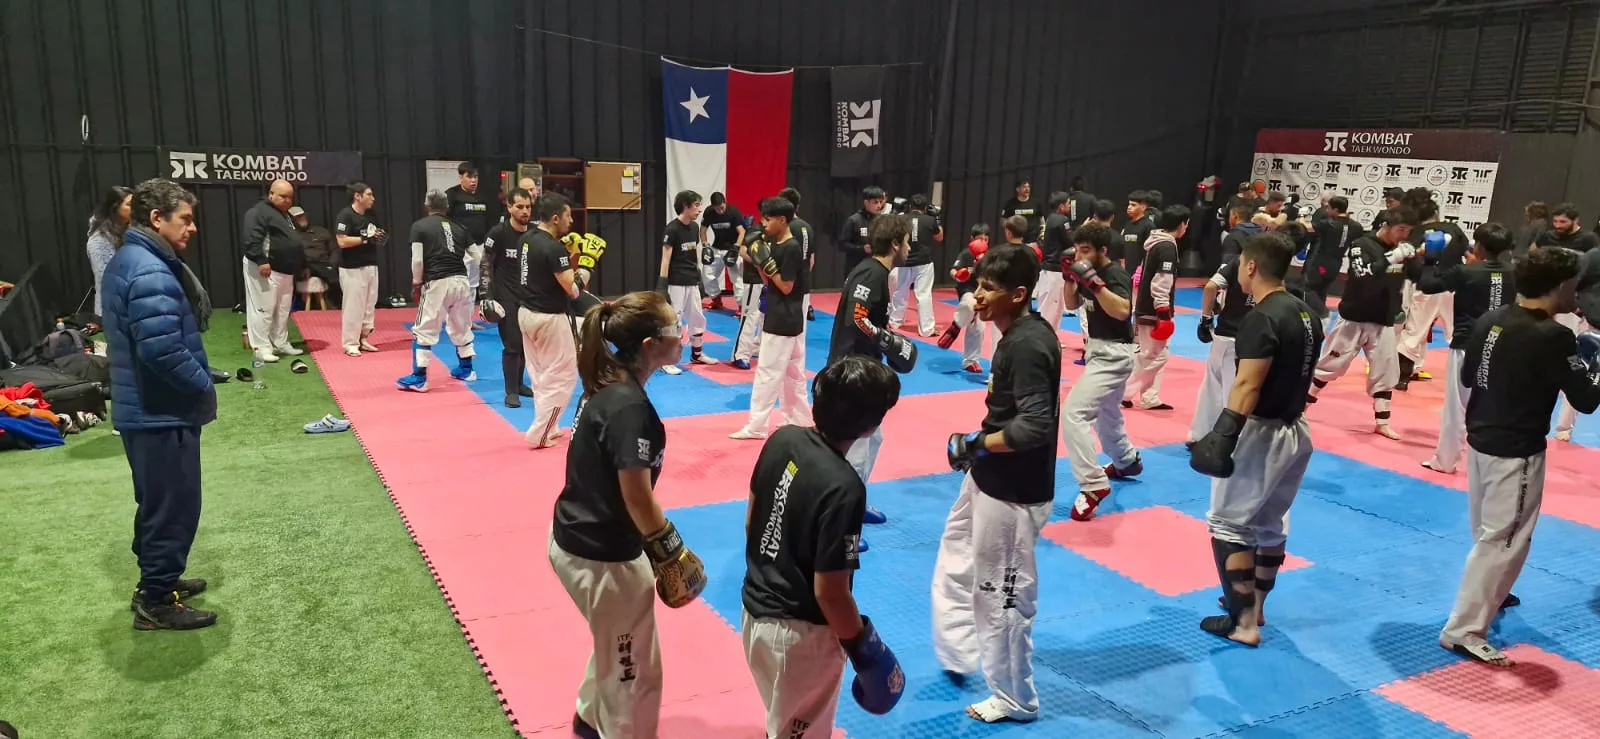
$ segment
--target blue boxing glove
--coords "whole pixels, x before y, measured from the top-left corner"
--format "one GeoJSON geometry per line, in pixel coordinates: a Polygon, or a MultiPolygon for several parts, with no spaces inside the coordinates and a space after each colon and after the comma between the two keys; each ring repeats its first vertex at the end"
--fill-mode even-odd
{"type": "Polygon", "coordinates": [[[879,637],[869,618],[862,616],[863,629],[857,637],[842,643],[857,674],[852,685],[852,694],[856,701],[864,710],[876,715],[886,714],[896,705],[904,690],[904,675],[894,654],[879,637]]]}
{"type": "Polygon", "coordinates": [[[1600,333],[1590,331],[1577,335],[1577,358],[1585,365],[1588,373],[1592,375],[1600,373],[1600,333]]]}
{"type": "Polygon", "coordinates": [[[767,310],[767,289],[763,286],[759,295],[758,304],[758,309],[763,315],[767,310]]]}
{"type": "Polygon", "coordinates": [[[1423,246],[1424,258],[1425,263],[1431,265],[1439,262],[1450,240],[1449,235],[1441,231],[1430,231],[1426,233],[1423,246]]]}
{"type": "Polygon", "coordinates": [[[965,471],[969,469],[974,461],[985,456],[989,453],[984,444],[985,433],[981,430],[964,434],[958,433],[950,435],[947,446],[947,455],[950,466],[954,471],[965,471]]]}

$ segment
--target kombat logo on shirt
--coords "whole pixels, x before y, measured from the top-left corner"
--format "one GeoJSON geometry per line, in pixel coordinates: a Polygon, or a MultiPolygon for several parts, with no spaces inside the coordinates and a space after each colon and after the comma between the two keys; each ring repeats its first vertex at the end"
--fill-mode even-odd
{"type": "Polygon", "coordinates": [[[798,470],[794,461],[789,461],[774,491],[773,505],[761,539],[759,551],[762,555],[775,561],[781,548],[781,529],[787,502],[788,494],[798,470]]]}
{"type": "Polygon", "coordinates": [[[1342,131],[1326,131],[1324,135],[1323,152],[1393,155],[1408,155],[1412,152],[1411,143],[1412,133],[1373,131],[1362,131],[1353,133],[1342,131]]]}
{"type": "Polygon", "coordinates": [[[881,99],[859,102],[840,102],[836,104],[836,148],[872,147],[877,145],[879,140],[881,99]]]}

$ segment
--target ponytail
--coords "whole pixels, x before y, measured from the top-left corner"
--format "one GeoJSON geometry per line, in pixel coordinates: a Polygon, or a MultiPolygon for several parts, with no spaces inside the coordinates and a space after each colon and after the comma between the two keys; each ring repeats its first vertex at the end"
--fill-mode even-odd
{"type": "Polygon", "coordinates": [[[585,396],[593,395],[606,385],[616,381],[625,371],[621,361],[613,352],[604,333],[615,311],[611,303],[602,303],[592,307],[586,312],[583,324],[583,335],[578,356],[578,369],[585,396]]]}
{"type": "Polygon", "coordinates": [[[646,340],[659,336],[670,315],[665,298],[654,292],[635,292],[625,295],[613,302],[599,304],[589,309],[584,316],[581,343],[578,353],[578,369],[586,397],[592,395],[608,385],[626,380],[639,362],[641,347],[646,340]]]}

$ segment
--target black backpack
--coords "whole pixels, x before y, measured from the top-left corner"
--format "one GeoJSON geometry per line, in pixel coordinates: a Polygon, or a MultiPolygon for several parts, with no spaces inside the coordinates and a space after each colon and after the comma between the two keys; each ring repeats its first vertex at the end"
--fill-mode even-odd
{"type": "Polygon", "coordinates": [[[106,386],[96,382],[89,382],[47,366],[25,365],[0,371],[0,387],[20,387],[31,382],[42,394],[45,401],[51,405],[51,411],[59,415],[74,415],[80,412],[92,413],[102,417],[106,416],[106,386]]]}

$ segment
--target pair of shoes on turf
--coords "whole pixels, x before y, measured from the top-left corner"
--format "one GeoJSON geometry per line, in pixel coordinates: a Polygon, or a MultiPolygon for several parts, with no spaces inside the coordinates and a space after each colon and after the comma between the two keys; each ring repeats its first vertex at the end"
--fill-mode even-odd
{"type": "Polygon", "coordinates": [[[129,606],[134,615],[133,629],[145,631],[160,630],[190,630],[209,627],[217,621],[217,613],[196,609],[184,603],[184,599],[205,592],[206,582],[200,579],[181,579],[176,584],[173,592],[152,598],[142,591],[136,591],[129,606]]]}

